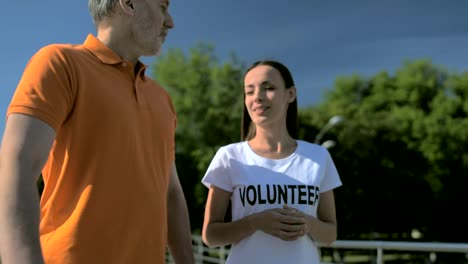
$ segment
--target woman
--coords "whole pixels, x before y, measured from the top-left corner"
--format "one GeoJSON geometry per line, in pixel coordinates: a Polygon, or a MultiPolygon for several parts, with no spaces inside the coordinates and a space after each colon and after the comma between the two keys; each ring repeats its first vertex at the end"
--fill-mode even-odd
{"type": "Polygon", "coordinates": [[[209,188],[202,234],[204,243],[211,247],[232,245],[227,263],[295,263],[321,263],[316,242],[329,244],[336,240],[337,234],[335,206],[333,189],[341,185],[339,175],[327,150],[320,146],[297,139],[297,110],[296,89],[290,72],[284,65],[275,61],[260,61],[253,64],[247,71],[244,78],[244,109],[242,127],[242,142],[220,147],[201,182],[209,188]],[[224,220],[229,201],[232,201],[232,221],[226,223],[224,220]]]}

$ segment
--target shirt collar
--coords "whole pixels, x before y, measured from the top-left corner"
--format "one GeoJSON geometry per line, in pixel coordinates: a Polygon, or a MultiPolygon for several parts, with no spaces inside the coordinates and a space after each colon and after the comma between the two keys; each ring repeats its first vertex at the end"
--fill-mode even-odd
{"type": "MultiPolygon", "coordinates": [[[[111,65],[121,63],[125,61],[122,58],[93,35],[89,33],[83,45],[88,50],[95,56],[103,63],[111,65]]],[[[144,79],[144,73],[146,69],[146,65],[141,62],[138,59],[136,67],[138,69],[143,69],[140,71],[140,76],[144,79]]]]}
{"type": "Polygon", "coordinates": [[[122,58],[113,51],[108,47],[101,42],[101,41],[91,34],[88,34],[88,35],[83,45],[87,49],[100,60],[104,63],[107,64],[115,64],[123,62],[122,58]]]}

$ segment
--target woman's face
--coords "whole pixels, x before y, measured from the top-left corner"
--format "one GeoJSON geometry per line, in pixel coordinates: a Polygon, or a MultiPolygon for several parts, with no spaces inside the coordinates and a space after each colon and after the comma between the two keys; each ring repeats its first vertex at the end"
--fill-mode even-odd
{"type": "Polygon", "coordinates": [[[294,101],[296,95],[294,87],[286,88],[284,81],[279,71],[273,67],[266,65],[259,65],[249,71],[246,75],[244,79],[245,105],[251,118],[253,123],[258,126],[262,126],[274,124],[280,124],[282,121],[286,126],[286,115],[289,103],[294,101]]]}

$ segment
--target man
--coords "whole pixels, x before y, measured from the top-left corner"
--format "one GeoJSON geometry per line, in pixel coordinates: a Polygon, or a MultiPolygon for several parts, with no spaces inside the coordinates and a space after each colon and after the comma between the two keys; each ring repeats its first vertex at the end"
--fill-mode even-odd
{"type": "Polygon", "coordinates": [[[145,75],[146,66],[139,61],[138,57],[158,54],[169,29],[175,26],[168,12],[169,0],[89,0],[89,7],[97,29],[97,37],[90,34],[82,45],[55,44],[44,47],[31,58],[24,72],[7,112],[7,120],[0,155],[0,254],[2,264],[48,263],[53,264],[93,264],[164,263],[167,244],[176,263],[194,263],[187,208],[174,163],[175,151],[174,141],[176,118],[169,96],[161,87],[145,75]],[[36,182],[42,172],[45,186],[39,206],[36,182]]]}

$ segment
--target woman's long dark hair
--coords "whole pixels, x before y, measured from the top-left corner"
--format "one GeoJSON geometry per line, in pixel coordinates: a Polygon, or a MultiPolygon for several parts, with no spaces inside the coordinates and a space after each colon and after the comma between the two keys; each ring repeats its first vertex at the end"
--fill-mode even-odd
{"type": "MultiPolygon", "coordinates": [[[[291,74],[289,70],[286,66],[279,62],[271,60],[262,60],[254,63],[249,67],[244,75],[244,79],[248,72],[258,66],[262,65],[266,65],[274,68],[279,71],[284,81],[286,89],[288,89],[294,86],[294,82],[291,74]]],[[[293,102],[290,103],[288,107],[287,112],[286,120],[287,130],[289,134],[292,138],[297,139],[298,137],[298,118],[297,95],[293,102]]],[[[249,140],[255,136],[255,126],[252,122],[251,118],[244,103],[242,119],[241,130],[241,137],[242,141],[249,140]]],[[[245,93],[244,95],[244,102],[245,100],[245,93]]]]}

